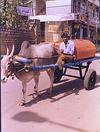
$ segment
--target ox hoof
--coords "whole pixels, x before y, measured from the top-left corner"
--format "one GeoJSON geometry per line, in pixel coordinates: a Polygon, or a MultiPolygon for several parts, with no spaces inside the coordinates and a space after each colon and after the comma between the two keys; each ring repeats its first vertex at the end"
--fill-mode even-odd
{"type": "Polygon", "coordinates": [[[35,92],[32,97],[34,98],[38,97],[42,97],[41,96],[39,93],[35,92]]]}
{"type": "Polygon", "coordinates": [[[38,93],[38,91],[36,87],[34,87],[34,92],[37,93],[38,93]]]}
{"type": "Polygon", "coordinates": [[[51,96],[52,96],[52,91],[48,89],[47,92],[48,95],[51,96]]]}
{"type": "Polygon", "coordinates": [[[24,101],[20,102],[20,106],[24,106],[26,103],[27,102],[24,101]]]}
{"type": "Polygon", "coordinates": [[[34,89],[35,95],[39,96],[40,95],[37,89],[34,89]]]}
{"type": "Polygon", "coordinates": [[[21,102],[19,105],[20,106],[24,106],[26,104],[21,102]]]}
{"type": "Polygon", "coordinates": [[[43,97],[39,94],[36,96],[39,98],[43,97]]]}

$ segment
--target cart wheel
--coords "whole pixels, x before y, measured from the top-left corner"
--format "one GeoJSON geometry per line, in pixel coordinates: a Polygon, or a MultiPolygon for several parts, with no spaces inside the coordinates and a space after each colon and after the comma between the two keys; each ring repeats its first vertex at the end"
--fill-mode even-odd
{"type": "Polygon", "coordinates": [[[63,69],[61,70],[60,71],[59,67],[57,67],[54,74],[54,83],[55,83],[59,82],[62,77],[63,73],[63,69]]]}
{"type": "Polygon", "coordinates": [[[84,80],[84,86],[86,90],[92,90],[93,89],[96,82],[96,71],[92,70],[94,69],[89,69],[86,74],[84,80]]]}

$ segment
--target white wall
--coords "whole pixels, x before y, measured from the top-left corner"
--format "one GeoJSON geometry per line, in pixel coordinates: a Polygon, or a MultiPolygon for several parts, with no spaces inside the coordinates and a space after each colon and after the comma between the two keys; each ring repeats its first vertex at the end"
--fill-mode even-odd
{"type": "Polygon", "coordinates": [[[47,6],[60,5],[71,5],[71,0],[51,0],[53,1],[49,0],[51,1],[46,1],[47,6]]]}
{"type": "Polygon", "coordinates": [[[55,0],[51,1],[47,1],[46,4],[46,15],[50,15],[63,14],[71,13],[71,0],[55,0]]]}

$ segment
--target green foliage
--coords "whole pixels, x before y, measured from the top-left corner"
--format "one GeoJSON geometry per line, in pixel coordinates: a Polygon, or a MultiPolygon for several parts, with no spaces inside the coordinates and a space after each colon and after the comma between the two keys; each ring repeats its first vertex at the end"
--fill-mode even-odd
{"type": "Polygon", "coordinates": [[[8,28],[12,27],[17,28],[17,27],[21,27],[23,22],[22,17],[19,15],[18,14],[16,8],[19,4],[19,0],[1,0],[0,7],[0,28],[1,26],[4,27],[8,28]]]}

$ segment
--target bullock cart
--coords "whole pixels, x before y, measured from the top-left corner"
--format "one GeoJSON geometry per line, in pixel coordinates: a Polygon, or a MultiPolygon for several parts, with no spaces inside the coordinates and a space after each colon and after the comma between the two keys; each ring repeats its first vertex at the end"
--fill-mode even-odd
{"type": "Polygon", "coordinates": [[[37,46],[38,45],[30,45],[28,48],[28,43],[30,42],[25,41],[22,43],[21,50],[18,55],[13,56],[14,50],[14,44],[10,55],[7,47],[7,54],[2,58],[1,65],[1,81],[3,82],[7,82],[7,78],[11,75],[13,80],[14,75],[22,82],[23,90],[22,88],[23,96],[22,105],[24,105],[26,101],[26,93],[27,83],[32,79],[34,79],[35,83],[34,89],[37,95],[39,95],[38,86],[38,84],[40,72],[45,71],[46,71],[49,76],[50,80],[50,93],[51,95],[53,85],[53,81],[55,83],[59,82],[63,75],[64,76],[68,76],[78,78],[83,80],[85,89],[89,90],[93,89],[94,86],[96,82],[96,71],[92,69],[89,68],[89,67],[92,62],[92,61],[100,59],[100,56],[95,56],[96,54],[96,49],[94,44],[87,40],[73,40],[75,44],[75,58],[70,62],[65,62],[64,67],[61,69],[59,69],[59,65],[56,63],[59,54],[55,54],[57,53],[55,49],[52,45],[53,44],[41,44],[37,46]],[[67,74],[67,69],[75,70],[79,71],[79,75],[73,75],[67,74]],[[26,49],[22,47],[26,45],[26,49]],[[35,51],[39,51],[40,52],[35,52],[35,51]],[[30,53],[34,53],[35,54],[30,54],[30,53]],[[24,52],[24,56],[23,54],[24,52]]]}
{"type": "MultiPolygon", "coordinates": [[[[74,42],[75,46],[75,53],[76,59],[71,62],[69,62],[65,63],[63,68],[64,69],[60,70],[57,64],[53,64],[40,66],[34,66],[30,67],[30,69],[35,70],[39,70],[51,68],[55,68],[54,79],[54,83],[56,83],[60,81],[63,75],[64,76],[68,76],[78,78],[83,80],[84,81],[84,85],[85,89],[90,90],[91,88],[92,90],[94,86],[96,81],[96,71],[92,69],[89,68],[91,63],[92,63],[92,61],[100,59],[100,56],[96,56],[96,48],[95,46],[91,41],[87,40],[75,39],[77,40],[71,40],[74,42]],[[78,75],[73,75],[67,74],[67,69],[76,70],[79,72],[78,75]]],[[[23,63],[27,63],[28,61],[28,60],[24,58],[24,59],[21,59],[21,61],[23,60],[23,63]]],[[[54,46],[57,48],[59,48],[59,44],[58,44],[54,46]]]]}
{"type": "Polygon", "coordinates": [[[72,61],[74,62],[65,63],[64,67],[61,71],[58,67],[55,71],[55,77],[54,82],[59,82],[62,77],[63,76],[67,76],[71,77],[78,78],[84,81],[84,88],[88,90],[89,90],[93,89],[96,82],[96,71],[93,69],[89,68],[91,63],[96,60],[100,59],[100,56],[96,56],[92,58],[88,58],[80,60],[72,61]],[[67,74],[67,69],[75,70],[79,71],[79,74],[77,75],[67,74]]]}
{"type": "MultiPolygon", "coordinates": [[[[96,81],[96,71],[93,69],[89,68],[91,63],[96,60],[99,60],[100,58],[100,56],[94,56],[96,57],[92,57],[78,60],[73,60],[72,62],[68,62],[64,64],[64,66],[62,70],[60,68],[59,70],[58,64],[52,64],[40,66],[36,66],[26,67],[26,70],[32,70],[34,71],[39,70],[43,70],[51,68],[55,68],[54,79],[54,83],[58,83],[61,80],[62,76],[67,76],[76,78],[80,79],[84,81],[84,87],[86,90],[90,90],[94,88],[96,81]],[[67,74],[68,69],[75,70],[79,72],[79,74],[77,75],[67,74]]],[[[27,64],[25,63],[29,62],[29,59],[25,58],[21,58],[19,61],[22,63],[27,64]]]]}

